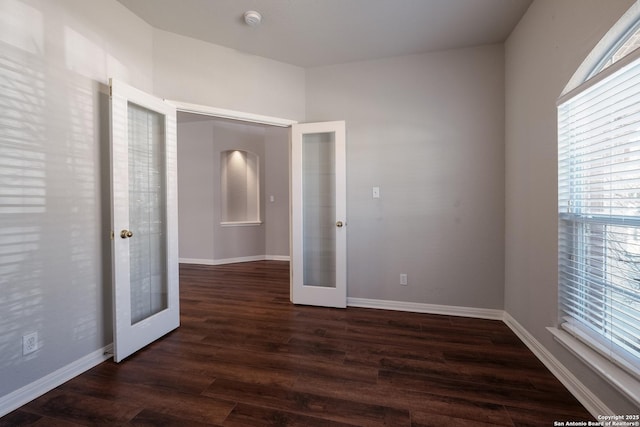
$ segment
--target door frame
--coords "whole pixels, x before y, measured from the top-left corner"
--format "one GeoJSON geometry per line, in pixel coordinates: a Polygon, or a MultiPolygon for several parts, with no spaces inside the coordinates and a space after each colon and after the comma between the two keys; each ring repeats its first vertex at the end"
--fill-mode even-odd
{"type": "Polygon", "coordinates": [[[275,117],[242,112],[234,110],[230,110],[172,100],[165,99],[164,101],[169,103],[176,107],[178,112],[190,113],[235,120],[246,122],[282,127],[289,127],[294,124],[298,124],[298,121],[289,119],[275,117]]]}
{"type": "MultiPolygon", "coordinates": [[[[164,99],[164,101],[173,105],[178,112],[183,112],[241,121],[251,123],[261,124],[286,128],[290,128],[290,139],[292,125],[300,123],[295,120],[270,116],[261,115],[233,110],[219,108],[203,105],[190,103],[174,100],[164,99]]],[[[290,299],[293,303],[293,282],[292,243],[293,235],[292,237],[293,218],[291,194],[290,194],[289,207],[290,215],[289,219],[290,259],[290,299]]],[[[289,175],[290,193],[291,193],[292,181],[291,158],[292,154],[291,139],[289,142],[289,175]]],[[[344,306],[347,306],[347,298],[345,294],[344,306]]],[[[346,267],[346,252],[345,255],[344,253],[346,267]]]]}
{"type": "MultiPolygon", "coordinates": [[[[164,101],[174,106],[178,112],[189,113],[213,117],[240,121],[242,122],[260,124],[291,129],[291,126],[300,122],[295,120],[270,116],[261,115],[234,110],[225,109],[198,104],[189,103],[175,100],[164,99],[164,101]]],[[[292,297],[292,279],[293,281],[291,260],[292,250],[291,246],[292,232],[292,215],[291,194],[289,200],[289,251],[290,293],[290,300],[292,297]]],[[[291,192],[291,142],[289,139],[289,146],[288,151],[289,159],[289,192],[291,192]]]]}

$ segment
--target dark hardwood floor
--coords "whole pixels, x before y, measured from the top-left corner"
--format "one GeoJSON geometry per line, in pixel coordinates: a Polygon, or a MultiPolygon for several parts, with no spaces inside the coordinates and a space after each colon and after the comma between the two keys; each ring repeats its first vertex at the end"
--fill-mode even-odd
{"type": "Polygon", "coordinates": [[[578,403],[502,322],[455,317],[352,308],[342,310],[291,305],[289,301],[289,271],[287,262],[264,261],[223,266],[181,266],[181,327],[118,365],[109,360],[0,419],[0,426],[76,426],[80,425],[135,426],[439,426],[552,426],[554,421],[591,420],[589,413],[578,403]]]}

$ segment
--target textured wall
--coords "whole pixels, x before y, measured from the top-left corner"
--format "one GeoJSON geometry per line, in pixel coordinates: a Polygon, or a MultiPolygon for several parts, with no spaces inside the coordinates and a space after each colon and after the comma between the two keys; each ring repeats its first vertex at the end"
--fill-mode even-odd
{"type": "Polygon", "coordinates": [[[112,341],[109,193],[108,77],[114,77],[152,94],[182,101],[206,103],[211,106],[290,118],[304,118],[304,71],[300,68],[267,60],[155,30],[114,0],[1,0],[0,8],[0,172],[0,398],[104,347],[112,341]],[[40,350],[25,357],[22,353],[22,335],[38,331],[40,350]]]}
{"type": "Polygon", "coordinates": [[[152,90],[152,29],[115,1],[89,2],[68,0],[48,1],[7,0],[0,3],[0,104],[2,109],[0,131],[0,239],[2,251],[0,272],[0,397],[112,343],[109,223],[108,150],[108,77],[115,77],[145,90],[152,90]],[[39,336],[39,350],[27,356],[22,355],[21,335],[36,331],[39,336]]]}

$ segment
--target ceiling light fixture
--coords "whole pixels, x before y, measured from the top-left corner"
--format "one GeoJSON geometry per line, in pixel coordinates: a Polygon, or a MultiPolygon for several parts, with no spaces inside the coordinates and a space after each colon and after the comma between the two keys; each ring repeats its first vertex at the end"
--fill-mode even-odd
{"type": "Polygon", "coordinates": [[[262,17],[260,13],[256,11],[248,11],[244,13],[244,19],[246,24],[252,27],[254,27],[260,24],[262,17]]]}

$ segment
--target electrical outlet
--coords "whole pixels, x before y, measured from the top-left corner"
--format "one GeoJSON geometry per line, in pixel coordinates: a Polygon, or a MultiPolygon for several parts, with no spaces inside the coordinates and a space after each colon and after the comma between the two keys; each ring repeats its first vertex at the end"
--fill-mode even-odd
{"type": "Polygon", "coordinates": [[[400,285],[406,286],[407,284],[408,286],[408,278],[406,273],[401,273],[400,276],[400,285]]]}
{"type": "Polygon", "coordinates": [[[38,336],[37,332],[34,332],[23,336],[23,355],[26,355],[36,351],[38,347],[38,336]]]}

